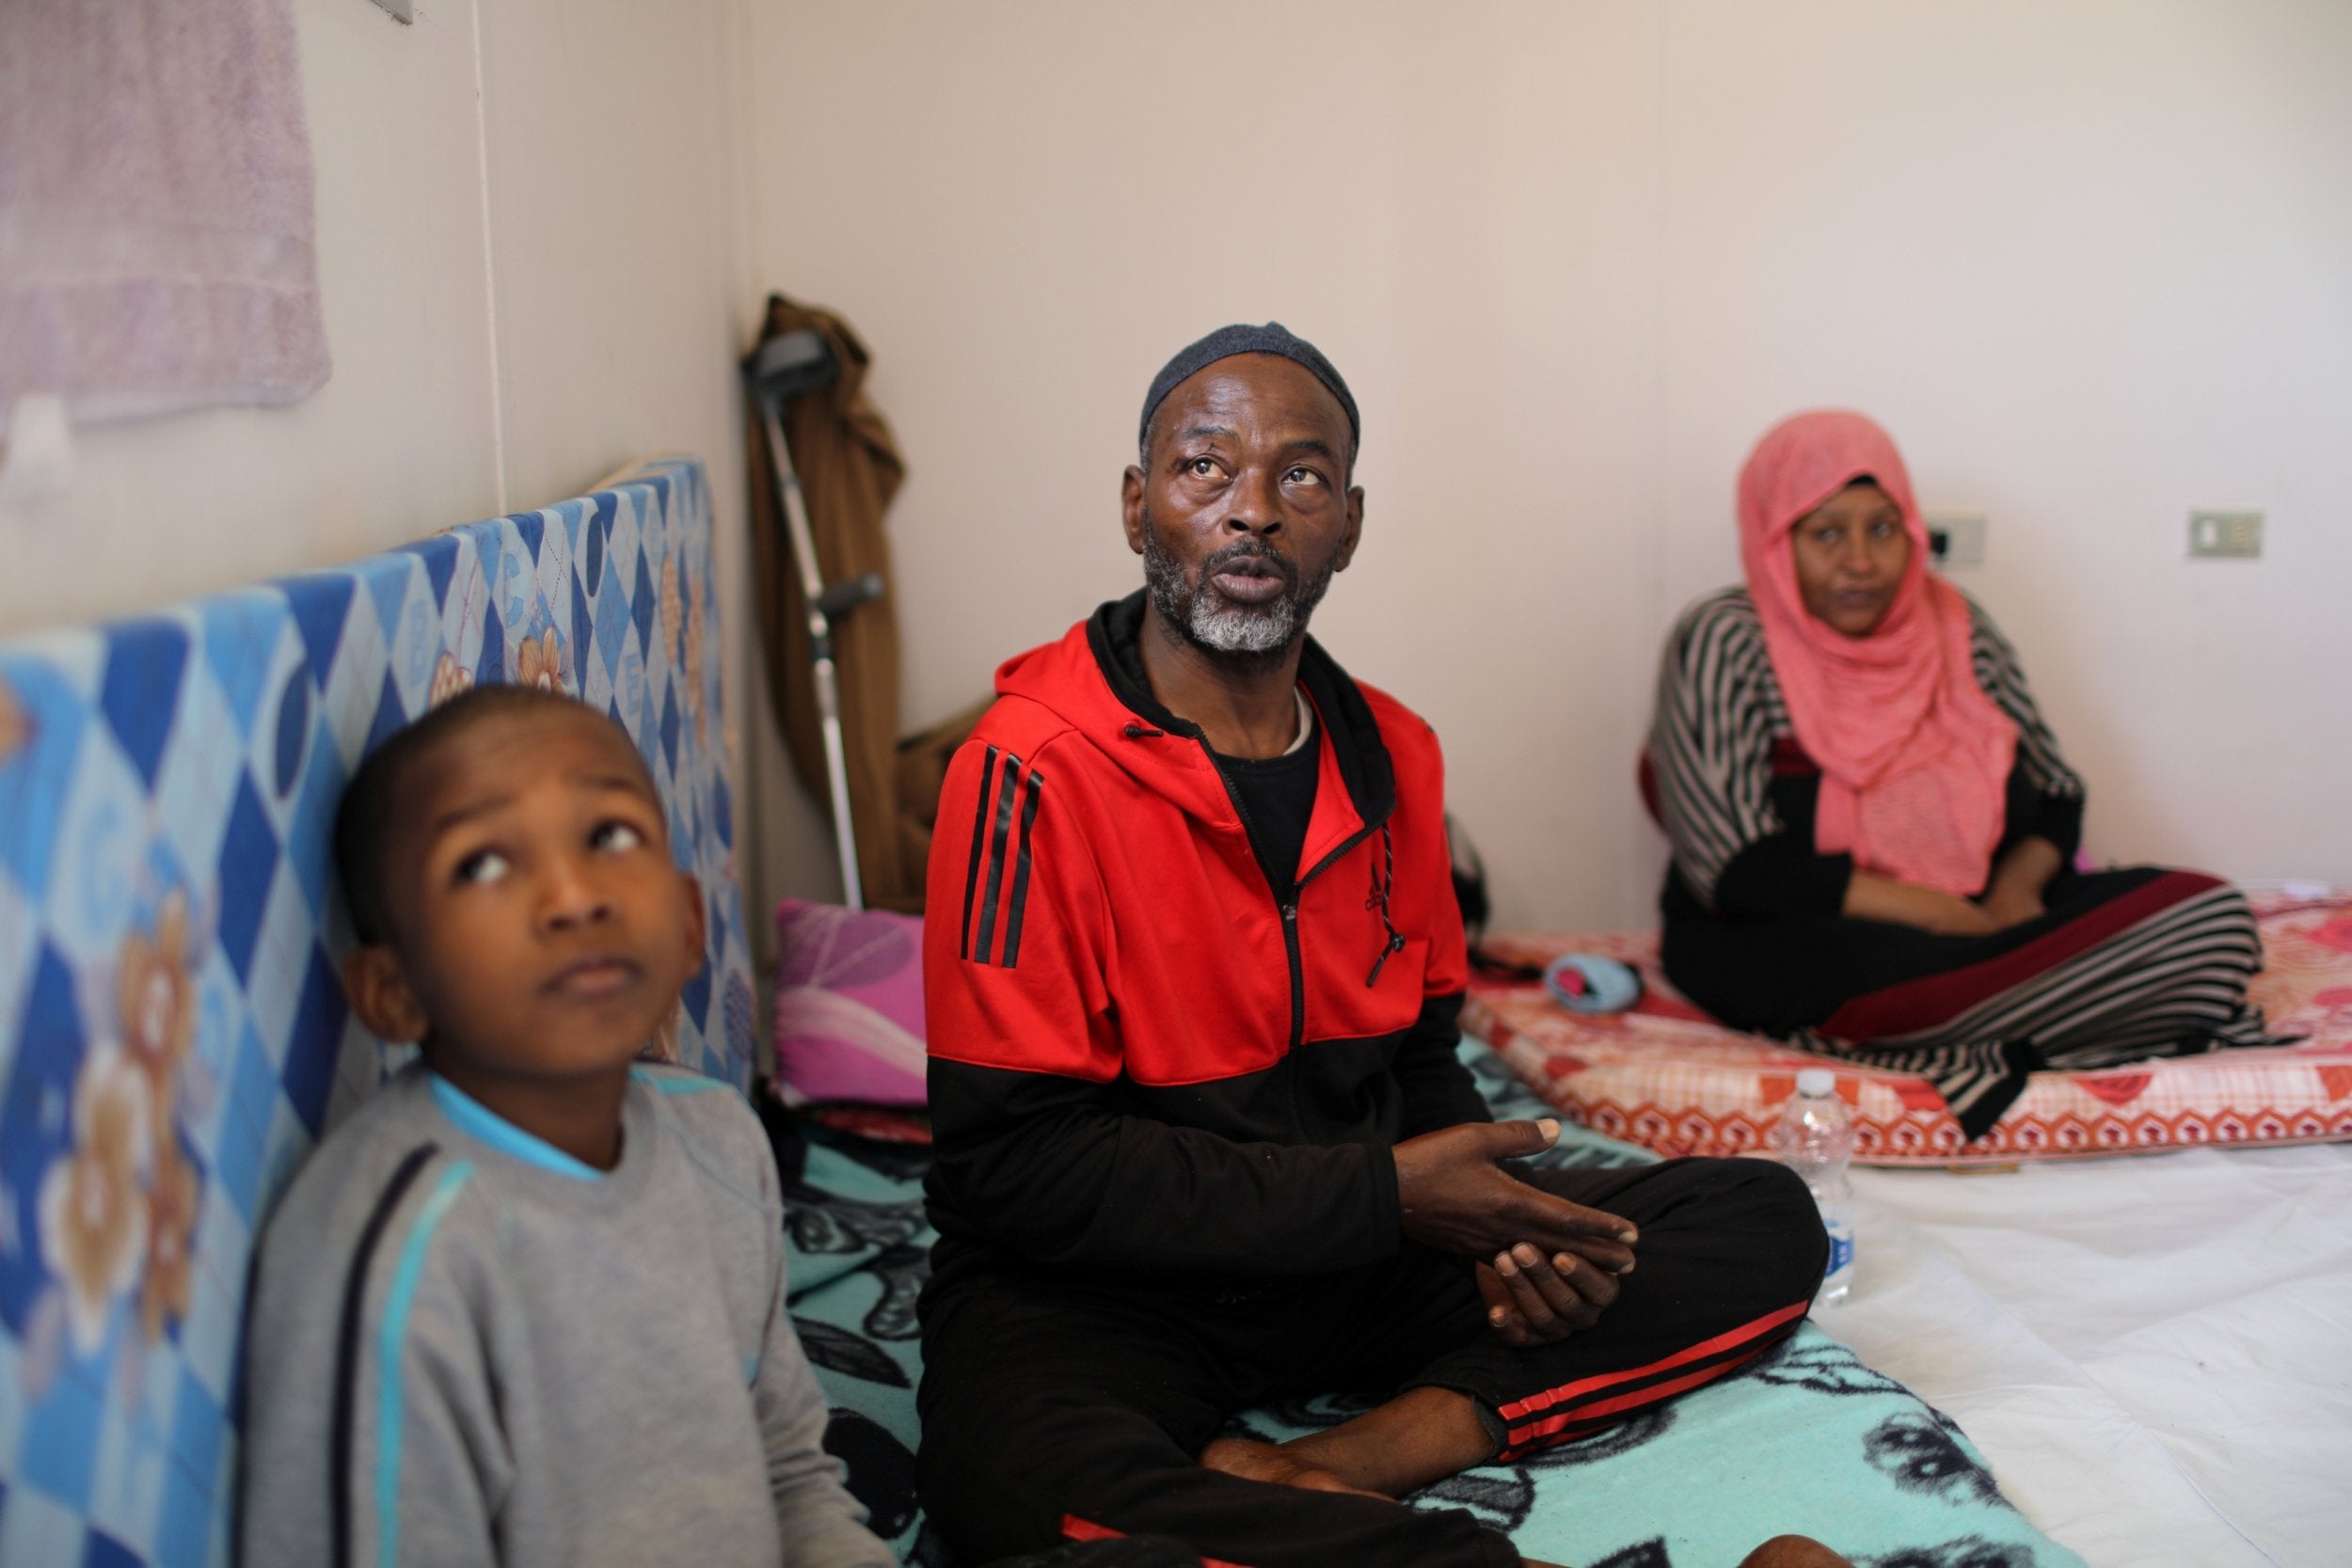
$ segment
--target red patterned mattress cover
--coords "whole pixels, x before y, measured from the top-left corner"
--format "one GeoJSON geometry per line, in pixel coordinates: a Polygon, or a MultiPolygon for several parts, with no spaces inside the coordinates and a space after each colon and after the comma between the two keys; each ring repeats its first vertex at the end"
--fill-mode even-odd
{"type": "MultiPolygon", "coordinates": [[[[1837,1063],[1838,1089],[1854,1116],[1858,1162],[1878,1164],[1988,1164],[2200,1147],[2352,1140],[2352,893],[2253,895],[2267,963],[2250,990],[2275,1034],[2306,1037],[2290,1047],[2233,1051],[2086,1072],[2042,1071],[1988,1133],[1966,1144],[1937,1091],[1919,1076],[1837,1063]]],[[[1490,935],[1482,945],[1495,957],[1537,967],[1565,951],[1595,952],[1638,966],[1647,990],[1632,1012],[1600,1016],[1570,1014],[1537,986],[1474,984],[1463,1016],[1464,1027],[1491,1045],[1541,1096],[1577,1122],[1669,1155],[1733,1155],[1762,1148],[1800,1069],[1824,1060],[1717,1023],[1674,990],[1658,965],[1657,931],[1490,935]]]]}

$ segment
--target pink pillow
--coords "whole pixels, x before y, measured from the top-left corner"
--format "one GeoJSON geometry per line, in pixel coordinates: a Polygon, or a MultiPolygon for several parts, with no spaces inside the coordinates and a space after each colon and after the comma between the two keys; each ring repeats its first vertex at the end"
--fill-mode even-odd
{"type": "Polygon", "coordinates": [[[927,1103],[920,918],[883,911],[853,911],[845,908],[787,899],[776,911],[780,957],[775,1003],[776,1081],[779,1096],[788,1104],[846,1101],[892,1106],[921,1106],[927,1103]]]}

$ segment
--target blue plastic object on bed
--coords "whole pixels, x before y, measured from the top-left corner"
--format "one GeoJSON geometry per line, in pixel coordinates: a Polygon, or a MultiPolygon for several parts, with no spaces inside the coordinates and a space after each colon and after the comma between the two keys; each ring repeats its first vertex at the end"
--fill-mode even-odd
{"type": "Polygon", "coordinates": [[[1622,960],[1597,954],[1568,952],[1551,960],[1543,970],[1542,983],[1554,1001],[1571,1012],[1602,1014],[1625,1011],[1640,1002],[1644,988],[1639,972],[1622,960]]]}
{"type": "MultiPolygon", "coordinates": [[[[1411,1498],[1421,1506],[1471,1509],[1534,1558],[1597,1568],[1724,1568],[1772,1535],[1794,1531],[1820,1538],[1866,1568],[2083,1568],[2079,1557],[2048,1540],[2003,1499],[1981,1458],[1955,1425],[1813,1325],[1733,1376],[1615,1429],[1516,1465],[1476,1468],[1411,1498]]],[[[956,1560],[921,1519],[914,1497],[914,1385],[920,1374],[914,1306],[932,1233],[922,1216],[922,1148],[818,1133],[812,1135],[805,1172],[787,1195],[793,1317],[834,1409],[827,1444],[850,1465],[850,1485],[873,1513],[873,1525],[915,1568],[957,1568],[956,1560]]],[[[1278,1440],[1347,1418],[1371,1399],[1336,1394],[1247,1413],[1236,1425],[1278,1440]]],[[[1500,1118],[1549,1116],[1485,1045],[1466,1040],[1462,1050],[1500,1118]]],[[[1571,1125],[1545,1160],[1581,1166],[1650,1161],[1650,1153],[1571,1125]]]]}

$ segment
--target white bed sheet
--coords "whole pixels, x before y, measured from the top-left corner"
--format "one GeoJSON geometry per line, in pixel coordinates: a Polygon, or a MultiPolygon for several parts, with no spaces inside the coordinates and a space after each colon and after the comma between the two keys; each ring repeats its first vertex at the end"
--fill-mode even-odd
{"type": "Polygon", "coordinates": [[[2007,1496],[2043,1529],[2098,1568],[2336,1568],[2352,1563],[2352,1144],[2272,1149],[2197,1150],[1964,1175],[1937,1170],[1857,1169],[1857,1286],[1849,1301],[1820,1312],[1821,1325],[1960,1422],[1988,1457],[2007,1496]]]}

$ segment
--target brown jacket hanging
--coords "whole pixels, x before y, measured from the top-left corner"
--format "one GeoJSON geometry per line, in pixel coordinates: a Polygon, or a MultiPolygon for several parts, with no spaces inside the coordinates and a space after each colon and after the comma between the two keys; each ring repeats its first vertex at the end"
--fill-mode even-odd
{"type": "MultiPolygon", "coordinates": [[[[905,473],[890,430],[863,389],[870,356],[848,324],[830,313],[771,294],[760,341],[806,327],[824,337],[841,371],[835,381],[788,401],[782,413],[787,440],[805,500],[818,567],[828,584],[874,571],[885,580],[882,597],[850,611],[834,625],[840,716],[857,859],[866,900],[877,907],[920,910],[928,831],[912,855],[897,791],[899,653],[891,555],[882,517],[905,473]]],[[[804,602],[784,526],[762,420],[756,406],[749,410],[750,514],[756,601],[771,699],[803,784],[821,806],[829,794],[804,602]]],[[[927,800],[919,807],[926,824],[936,803],[927,800]]]]}

